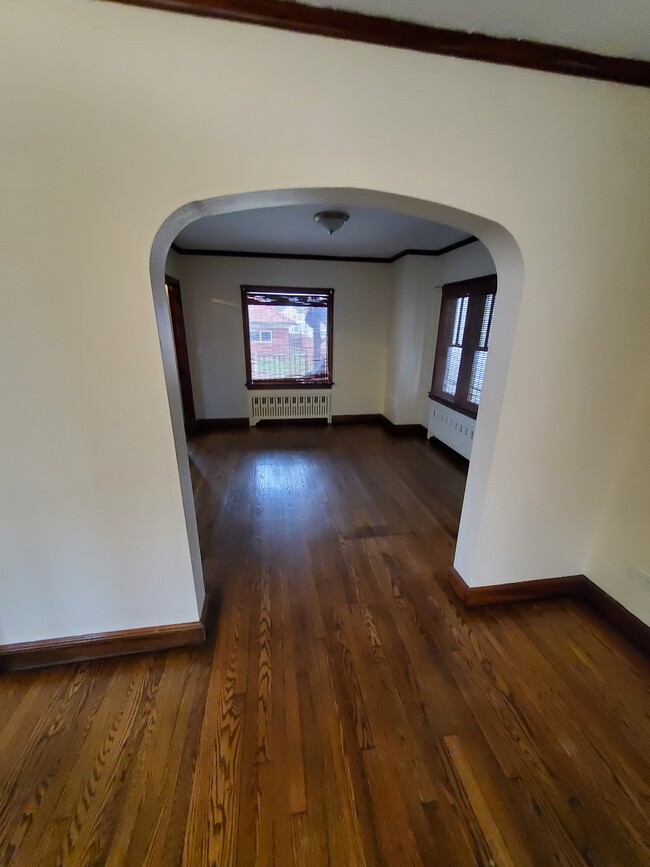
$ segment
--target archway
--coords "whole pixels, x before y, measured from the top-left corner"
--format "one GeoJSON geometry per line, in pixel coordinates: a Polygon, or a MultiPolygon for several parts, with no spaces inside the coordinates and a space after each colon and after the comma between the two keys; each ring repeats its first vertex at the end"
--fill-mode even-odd
{"type": "Polygon", "coordinates": [[[179,385],[165,283],[165,262],[173,241],[186,226],[203,217],[262,208],[318,203],[334,205],[342,199],[356,205],[379,208],[446,224],[473,234],[487,247],[494,261],[499,281],[499,300],[492,329],[493,338],[485,378],[458,536],[454,565],[471,585],[485,492],[490,471],[523,286],[523,260],[517,243],[504,227],[486,218],[447,206],[382,191],[346,188],[326,189],[308,188],[245,193],[202,200],[184,205],[169,216],[157,232],[151,250],[150,271],[183,503],[197,597],[200,606],[203,595],[203,576],[179,385]]]}

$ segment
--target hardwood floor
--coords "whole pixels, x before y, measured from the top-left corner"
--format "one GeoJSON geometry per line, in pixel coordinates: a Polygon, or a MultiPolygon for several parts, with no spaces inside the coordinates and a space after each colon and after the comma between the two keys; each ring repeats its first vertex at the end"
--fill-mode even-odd
{"type": "Polygon", "coordinates": [[[222,431],[201,437],[190,448],[207,579],[219,602],[209,646],[4,676],[0,681],[0,864],[46,867],[53,865],[243,865],[333,867],[500,865],[650,865],[650,663],[585,607],[567,600],[464,611],[443,580],[452,558],[464,483],[463,472],[421,439],[395,437],[371,426],[222,431]]]}

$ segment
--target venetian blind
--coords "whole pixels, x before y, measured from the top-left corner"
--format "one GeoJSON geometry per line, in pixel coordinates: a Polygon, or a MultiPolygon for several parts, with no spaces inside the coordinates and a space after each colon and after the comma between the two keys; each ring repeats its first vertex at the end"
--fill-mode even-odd
{"type": "Polygon", "coordinates": [[[242,286],[242,304],[247,372],[247,384],[248,388],[295,387],[330,387],[332,383],[332,332],[333,290],[294,289],[242,286]]]}
{"type": "Polygon", "coordinates": [[[496,274],[443,286],[443,291],[432,384],[430,396],[472,417],[476,417],[482,391],[496,294],[496,274]]]}

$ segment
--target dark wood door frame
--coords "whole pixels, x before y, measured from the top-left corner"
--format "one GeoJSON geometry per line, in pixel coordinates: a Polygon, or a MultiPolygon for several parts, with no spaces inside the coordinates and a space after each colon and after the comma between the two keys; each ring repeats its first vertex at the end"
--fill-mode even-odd
{"type": "Polygon", "coordinates": [[[165,275],[170,314],[179,380],[186,437],[191,436],[196,430],[196,418],[193,395],[190,367],[180,285],[178,279],[165,275]]]}

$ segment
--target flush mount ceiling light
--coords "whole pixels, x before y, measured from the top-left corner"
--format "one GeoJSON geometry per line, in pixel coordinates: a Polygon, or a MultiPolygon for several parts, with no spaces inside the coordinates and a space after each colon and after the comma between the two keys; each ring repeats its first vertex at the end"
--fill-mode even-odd
{"type": "Polygon", "coordinates": [[[330,235],[339,230],[349,219],[349,214],[341,211],[323,211],[315,214],[314,219],[318,224],[322,226],[328,231],[330,235]]]}

